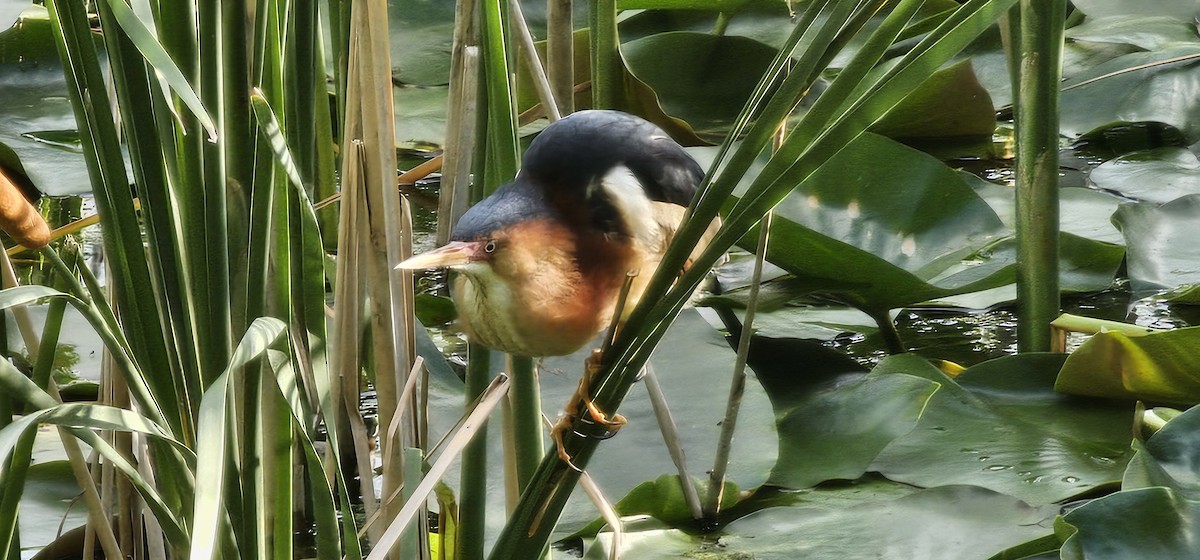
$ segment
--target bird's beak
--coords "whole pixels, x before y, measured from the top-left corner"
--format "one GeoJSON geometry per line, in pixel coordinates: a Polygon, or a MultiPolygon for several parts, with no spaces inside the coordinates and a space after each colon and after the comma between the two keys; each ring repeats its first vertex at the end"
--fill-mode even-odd
{"type": "Polygon", "coordinates": [[[443,246],[412,257],[398,264],[395,269],[418,270],[445,267],[451,267],[469,264],[480,251],[481,242],[452,242],[443,246]]]}

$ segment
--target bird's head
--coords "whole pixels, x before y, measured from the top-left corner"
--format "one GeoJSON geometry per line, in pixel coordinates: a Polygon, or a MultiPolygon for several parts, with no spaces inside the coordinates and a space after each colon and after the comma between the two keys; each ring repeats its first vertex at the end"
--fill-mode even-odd
{"type": "Polygon", "coordinates": [[[469,209],[456,224],[448,244],[412,257],[400,263],[396,268],[414,270],[447,267],[470,276],[478,275],[496,268],[505,269],[507,260],[525,252],[511,250],[515,246],[526,247],[547,242],[540,233],[543,228],[536,227],[549,219],[551,212],[540,191],[531,187],[518,176],[516,180],[501,187],[494,193],[469,209]]]}
{"type": "Polygon", "coordinates": [[[482,239],[454,241],[432,250],[414,256],[398,264],[395,268],[409,270],[418,270],[447,267],[468,274],[482,266],[491,266],[493,256],[500,247],[501,239],[494,237],[482,239]]]}

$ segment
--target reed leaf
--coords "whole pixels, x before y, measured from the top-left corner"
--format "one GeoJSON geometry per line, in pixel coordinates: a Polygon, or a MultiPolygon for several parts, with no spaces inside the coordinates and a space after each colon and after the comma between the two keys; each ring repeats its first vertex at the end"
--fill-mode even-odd
{"type": "Polygon", "coordinates": [[[241,342],[235,350],[229,366],[207,390],[202,401],[198,418],[197,455],[206,459],[198,464],[196,474],[197,478],[196,501],[192,528],[193,542],[190,558],[196,560],[216,557],[217,545],[224,540],[218,533],[224,509],[227,459],[239,449],[236,439],[231,439],[229,422],[233,417],[237,400],[233,392],[235,385],[231,383],[241,370],[260,358],[286,328],[283,322],[273,318],[258,318],[251,324],[241,342]]]}
{"type": "Polygon", "coordinates": [[[151,31],[147,28],[124,0],[104,0],[108,8],[119,25],[145,59],[158,73],[193,114],[208,133],[210,142],[216,139],[216,124],[182,72],[151,31]]]}
{"type": "MultiPolygon", "coordinates": [[[[182,549],[186,549],[187,544],[190,540],[183,524],[153,486],[141,476],[137,468],[128,461],[125,456],[92,431],[83,427],[71,427],[71,433],[90,446],[126,477],[157,519],[172,542],[182,549]]],[[[54,407],[63,406],[41,390],[13,366],[6,361],[0,360],[0,386],[4,387],[6,393],[20,396],[33,407],[53,412],[54,407]]],[[[8,456],[23,432],[36,430],[38,422],[36,415],[28,415],[0,430],[0,455],[8,456]]],[[[24,484],[22,479],[8,480],[12,473],[5,472],[0,480],[8,488],[15,484],[24,484]]],[[[152,432],[161,433],[161,428],[154,428],[152,432]]],[[[153,422],[147,424],[162,426],[153,422]]]]}
{"type": "MultiPolygon", "coordinates": [[[[99,213],[107,219],[103,234],[105,253],[114,271],[111,279],[127,320],[121,325],[131,346],[139,356],[139,361],[151,371],[170,372],[170,367],[161,323],[148,266],[115,126],[84,7],[76,2],[47,2],[61,59],[69,62],[64,68],[74,111],[99,213]]],[[[166,410],[180,410],[180,403],[174,381],[169,375],[155,375],[146,380],[166,410]]],[[[183,419],[174,414],[170,424],[173,433],[184,433],[183,419]]]]}

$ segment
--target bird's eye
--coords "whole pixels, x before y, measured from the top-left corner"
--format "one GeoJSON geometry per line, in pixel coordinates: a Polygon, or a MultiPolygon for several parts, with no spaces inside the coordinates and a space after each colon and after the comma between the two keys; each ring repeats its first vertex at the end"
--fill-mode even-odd
{"type": "Polygon", "coordinates": [[[483,248],[486,253],[492,253],[497,249],[497,244],[495,240],[488,240],[485,244],[483,248]]]}

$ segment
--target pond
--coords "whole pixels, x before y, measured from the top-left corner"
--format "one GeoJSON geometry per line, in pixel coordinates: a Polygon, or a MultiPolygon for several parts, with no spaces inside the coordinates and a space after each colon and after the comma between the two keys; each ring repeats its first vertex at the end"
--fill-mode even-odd
{"type": "MultiPolygon", "coordinates": [[[[580,2],[564,21],[575,34],[577,100],[603,99],[658,123],[716,177],[713,188],[735,245],[691,306],[674,316],[669,291],[646,308],[669,329],[643,325],[613,369],[647,360],[653,375],[632,386],[605,378],[596,398],[615,399],[629,422],[611,442],[568,442],[623,517],[623,546],[574,484],[551,528],[512,528],[526,516],[513,487],[533,478],[518,463],[514,413],[495,413],[480,463],[455,459],[429,503],[433,534],[467,534],[457,558],[544,532],[556,558],[600,558],[616,547],[629,559],[722,553],[725,557],[1116,558],[1154,549],[1171,558],[1196,555],[1184,530],[1195,522],[1194,466],[1176,460],[1196,443],[1200,381],[1196,382],[1200,239],[1200,46],[1194,2],[1168,1],[1137,7],[1108,0],[1073,1],[1064,30],[1059,167],[1061,310],[1070,315],[1063,353],[1019,353],[1012,90],[998,25],[1004,1],[897,3],[875,14],[855,3],[688,3],[686,11],[652,2],[616,3],[611,37],[590,37],[587,27],[605,25],[580,2]],[[735,164],[739,147],[768,140],[751,128],[720,149],[764,71],[777,63],[803,79],[766,88],[786,109],[776,120],[797,133],[735,164]],[[746,359],[750,372],[727,461],[720,460],[730,379],[749,306],[755,309],[746,359]],[[664,441],[650,386],[661,385],[688,461],[687,485],[664,441]],[[695,520],[686,488],[708,495],[707,476],[726,467],[720,512],[695,520]],[[759,219],[768,206],[774,211],[758,299],[750,302],[759,219]],[[584,50],[607,40],[618,50],[612,90],[584,50]],[[783,64],[775,55],[805,21],[818,21],[783,64]],[[966,17],[978,27],[938,24],[966,17]]],[[[390,71],[376,76],[346,63],[351,14],[272,1],[266,14],[248,14],[250,46],[215,64],[199,35],[162,33],[172,15],[203,27],[212,13],[151,13],[141,1],[59,15],[77,53],[100,47],[101,58],[60,65],[48,8],[21,0],[0,0],[0,63],[0,167],[42,196],[39,206],[57,227],[104,209],[104,223],[63,236],[53,255],[80,246],[83,258],[63,264],[76,286],[64,284],[49,252],[21,254],[17,261],[22,283],[49,283],[69,293],[2,291],[9,365],[0,378],[21,403],[4,403],[0,450],[25,453],[17,431],[42,421],[137,432],[136,454],[151,479],[138,487],[165,556],[204,555],[359,556],[358,543],[378,543],[385,521],[356,537],[380,500],[398,488],[398,454],[423,471],[439,463],[435,442],[455,430],[473,382],[469,362],[491,355],[485,377],[522,371],[521,361],[471,348],[455,324],[445,271],[417,277],[413,342],[426,363],[415,425],[387,424],[399,400],[375,397],[398,390],[379,381],[403,329],[381,317],[388,269],[353,259],[382,233],[352,226],[357,202],[315,211],[311,203],[330,195],[376,197],[358,182],[434,161],[451,139],[455,2],[351,3],[388,11],[390,71]],[[56,338],[53,374],[70,406],[41,408],[27,379],[38,377],[11,308],[31,301],[34,330],[56,338]],[[241,125],[216,120],[219,83],[212,73],[246,55],[232,76],[260,76],[241,125]],[[78,126],[79,90],[101,97],[98,80],[151,87],[147,99],[113,87],[121,130],[110,129],[109,102],[88,106],[98,117],[78,126]],[[94,404],[109,374],[128,382],[135,403],[122,412],[94,404]],[[352,89],[391,89],[393,124],[370,103],[347,103],[352,89]],[[342,148],[343,128],[364,138],[392,135],[394,146],[342,148]],[[113,35],[145,38],[118,56],[131,66],[108,66],[113,35]],[[268,518],[297,543],[259,533],[268,518]],[[340,390],[362,409],[335,413],[340,390]],[[354,443],[370,457],[354,465],[354,443]]],[[[84,520],[78,490],[49,428],[39,428],[19,508],[21,558],[84,520]]],[[[544,127],[528,63],[482,47],[480,64],[509,64],[517,92],[482,89],[492,108],[511,102],[513,115],[481,114],[478,125],[497,130],[521,113],[520,146],[544,127]]],[[[537,360],[540,402],[531,409],[553,419],[573,396],[591,345],[573,355],[537,360]]],[[[413,208],[412,251],[435,247],[441,173],[399,188],[413,208]]],[[[504,138],[488,135],[475,181],[490,188],[510,178],[504,138]]],[[[546,2],[520,5],[539,42],[549,19],[546,2]]],[[[547,454],[540,471],[576,477],[547,454]]],[[[120,462],[91,439],[105,469],[120,462]]]]}

